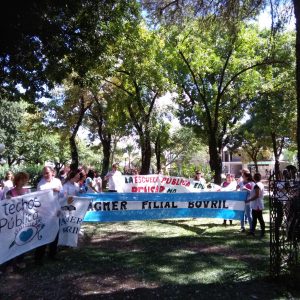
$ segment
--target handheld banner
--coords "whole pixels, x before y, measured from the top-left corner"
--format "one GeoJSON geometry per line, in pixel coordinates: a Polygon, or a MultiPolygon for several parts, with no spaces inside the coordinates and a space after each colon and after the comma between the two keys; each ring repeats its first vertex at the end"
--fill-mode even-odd
{"type": "Polygon", "coordinates": [[[72,247],[76,247],[78,242],[78,235],[80,231],[81,224],[83,220],[85,214],[89,206],[91,199],[84,197],[78,197],[68,196],[64,204],[61,208],[60,225],[59,234],[58,245],[63,245],[72,247]]]}
{"type": "Polygon", "coordinates": [[[228,192],[211,192],[170,194],[166,193],[113,193],[89,194],[89,197],[93,197],[93,201],[91,202],[83,221],[90,222],[112,222],[119,221],[142,220],[177,218],[213,218],[234,219],[239,220],[243,217],[245,206],[245,201],[247,196],[247,192],[228,192]]]}
{"type": "Polygon", "coordinates": [[[53,192],[49,190],[47,191],[41,191],[27,194],[17,197],[0,201],[0,264],[28,251],[45,244],[52,242],[55,238],[58,232],[59,226],[59,220],[57,216],[57,212],[60,208],[58,201],[53,196],[53,192]]]}

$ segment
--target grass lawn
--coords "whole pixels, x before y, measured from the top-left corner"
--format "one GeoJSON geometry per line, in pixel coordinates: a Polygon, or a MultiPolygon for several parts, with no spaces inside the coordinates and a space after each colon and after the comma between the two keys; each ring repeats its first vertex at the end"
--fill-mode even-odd
{"type": "MultiPolygon", "coordinates": [[[[61,249],[58,255],[61,261],[55,262],[45,261],[44,266],[35,266],[31,254],[26,255],[27,268],[11,275],[2,274],[0,278],[0,299],[159,299],[300,299],[300,289],[297,290],[294,283],[277,280],[276,282],[269,277],[269,239],[268,230],[265,238],[261,239],[257,236],[251,237],[239,232],[240,224],[235,220],[233,226],[222,226],[223,219],[177,219],[175,220],[145,221],[134,221],[123,223],[84,223],[85,235],[78,248],[74,249],[68,248],[61,249]]],[[[268,227],[268,215],[265,219],[268,227]]]]}

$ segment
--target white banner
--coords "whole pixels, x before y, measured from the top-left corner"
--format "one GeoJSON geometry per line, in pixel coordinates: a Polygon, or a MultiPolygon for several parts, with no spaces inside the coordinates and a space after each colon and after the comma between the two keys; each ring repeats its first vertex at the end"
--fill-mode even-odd
{"type": "Polygon", "coordinates": [[[123,185],[120,189],[125,193],[181,193],[194,192],[209,191],[207,190],[213,191],[221,188],[213,183],[208,187],[203,181],[198,181],[181,177],[175,177],[155,174],[153,175],[123,175],[123,185]]]}
{"type": "Polygon", "coordinates": [[[57,217],[57,213],[60,208],[59,204],[56,198],[53,197],[53,192],[49,190],[47,191],[40,191],[13,198],[0,201],[0,264],[1,264],[19,255],[42,245],[52,242],[55,238],[59,229],[59,218],[57,217]]]}
{"type": "Polygon", "coordinates": [[[78,235],[80,231],[81,224],[88,208],[90,204],[91,200],[90,198],[84,198],[72,196],[68,196],[70,197],[66,197],[64,205],[63,204],[61,208],[62,212],[60,218],[60,225],[58,245],[63,245],[72,247],[76,247],[78,242],[78,235]]]}

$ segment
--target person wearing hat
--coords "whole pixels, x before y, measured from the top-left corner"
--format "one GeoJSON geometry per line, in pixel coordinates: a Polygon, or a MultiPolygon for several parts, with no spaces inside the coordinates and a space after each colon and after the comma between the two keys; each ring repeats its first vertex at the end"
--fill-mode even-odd
{"type": "Polygon", "coordinates": [[[112,166],[112,170],[108,172],[104,178],[104,180],[108,180],[108,191],[111,192],[122,192],[122,173],[118,170],[119,164],[117,163],[113,163],[112,166]]]}

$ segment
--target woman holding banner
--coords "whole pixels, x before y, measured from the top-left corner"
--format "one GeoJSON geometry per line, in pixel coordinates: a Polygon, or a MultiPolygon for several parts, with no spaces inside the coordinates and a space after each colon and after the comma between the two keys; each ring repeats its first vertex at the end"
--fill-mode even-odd
{"type": "MultiPolygon", "coordinates": [[[[25,172],[18,172],[15,176],[13,180],[13,184],[14,186],[8,191],[4,197],[7,199],[12,199],[10,198],[21,196],[30,192],[29,189],[25,188],[25,187],[28,183],[29,179],[29,175],[25,172]]],[[[23,269],[27,266],[26,265],[23,260],[24,260],[24,254],[22,254],[4,264],[4,268],[6,273],[11,273],[13,272],[15,268],[23,269]]]]}
{"type": "MultiPolygon", "coordinates": [[[[226,179],[221,185],[221,191],[234,191],[236,188],[236,183],[232,174],[227,173],[229,174],[226,174],[226,179]]],[[[225,226],[227,225],[227,221],[228,220],[224,219],[223,224],[225,226]]],[[[230,225],[234,225],[232,223],[232,220],[229,220],[230,225]]]]}
{"type": "Polygon", "coordinates": [[[79,194],[80,192],[80,187],[79,182],[81,178],[81,170],[76,170],[78,171],[71,171],[69,172],[65,181],[63,185],[62,192],[59,194],[64,197],[69,196],[75,196],[79,194]]]}

